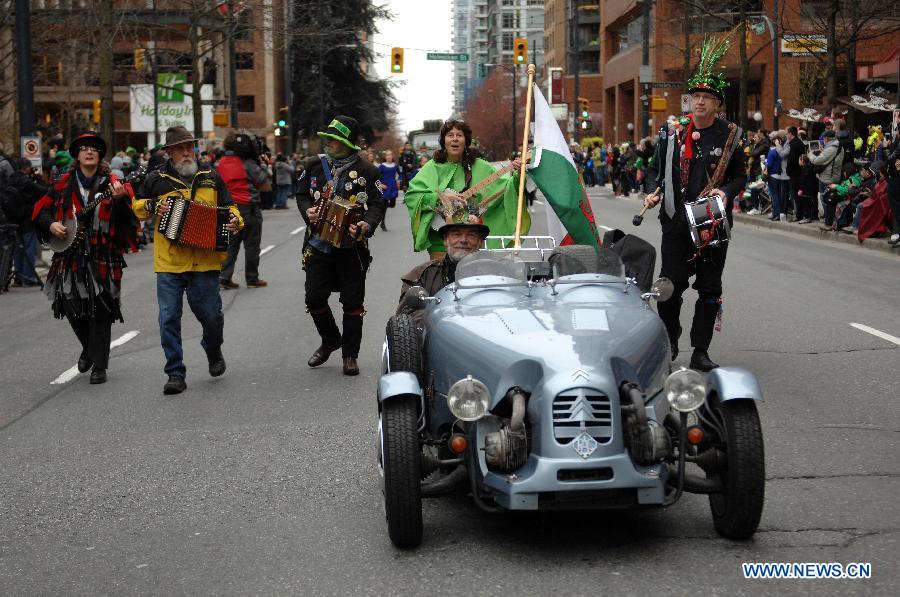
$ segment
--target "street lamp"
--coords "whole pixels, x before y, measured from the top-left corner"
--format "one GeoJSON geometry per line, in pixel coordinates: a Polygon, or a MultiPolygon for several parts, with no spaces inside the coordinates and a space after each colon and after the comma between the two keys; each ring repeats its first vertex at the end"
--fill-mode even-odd
{"type": "Polygon", "coordinates": [[[773,96],[774,100],[773,119],[773,131],[779,128],[778,121],[781,104],[781,100],[779,97],[779,76],[778,35],[776,23],[778,22],[779,0],[774,0],[774,21],[764,14],[758,16],[764,20],[770,32],[773,55],[773,96]]]}

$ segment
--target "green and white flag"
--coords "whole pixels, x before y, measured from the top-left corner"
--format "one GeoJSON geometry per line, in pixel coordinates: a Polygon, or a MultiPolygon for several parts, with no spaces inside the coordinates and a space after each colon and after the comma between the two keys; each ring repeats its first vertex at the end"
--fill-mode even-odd
{"type": "Polygon", "coordinates": [[[585,190],[567,144],[546,100],[541,93],[538,86],[534,85],[535,124],[532,164],[528,172],[553,209],[546,210],[548,221],[548,231],[556,240],[558,245],[581,244],[599,247],[600,239],[593,213],[585,190]]]}

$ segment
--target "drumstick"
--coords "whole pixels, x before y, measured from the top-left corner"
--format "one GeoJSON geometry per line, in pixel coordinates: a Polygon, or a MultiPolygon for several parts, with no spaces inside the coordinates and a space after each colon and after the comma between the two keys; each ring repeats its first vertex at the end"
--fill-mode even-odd
{"type": "MultiPolygon", "coordinates": [[[[646,203],[638,215],[635,215],[632,222],[634,226],[640,226],[643,220],[644,213],[651,207],[648,205],[646,203]]],[[[655,191],[648,196],[648,198],[658,195],[661,189],[659,186],[655,191]]]]}

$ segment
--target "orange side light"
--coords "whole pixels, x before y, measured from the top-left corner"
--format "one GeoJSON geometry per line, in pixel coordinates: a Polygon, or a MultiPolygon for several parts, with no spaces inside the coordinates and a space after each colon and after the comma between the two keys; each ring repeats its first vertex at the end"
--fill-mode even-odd
{"type": "Polygon", "coordinates": [[[466,436],[458,434],[454,434],[450,439],[448,443],[450,450],[457,454],[461,454],[465,452],[467,448],[468,442],[466,436]]]}
{"type": "Polygon", "coordinates": [[[687,439],[690,444],[694,445],[698,445],[704,440],[704,434],[703,429],[697,426],[694,426],[687,430],[687,439]]]}

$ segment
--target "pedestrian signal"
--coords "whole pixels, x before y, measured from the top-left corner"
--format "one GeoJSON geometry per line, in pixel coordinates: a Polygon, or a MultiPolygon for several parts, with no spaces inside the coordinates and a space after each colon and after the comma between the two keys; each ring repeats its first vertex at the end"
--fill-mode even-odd
{"type": "Polygon", "coordinates": [[[590,117],[589,101],[587,98],[580,97],[578,98],[579,104],[580,117],[586,119],[590,117]]]}
{"type": "Polygon", "coordinates": [[[513,40],[514,58],[514,64],[526,64],[528,60],[528,42],[527,38],[516,38],[513,40]]]}
{"type": "Polygon", "coordinates": [[[101,120],[101,99],[94,99],[93,102],[92,120],[94,124],[99,124],[101,120]]]}
{"type": "Polygon", "coordinates": [[[391,49],[391,73],[403,73],[404,50],[403,48],[396,47],[391,49]]]}

